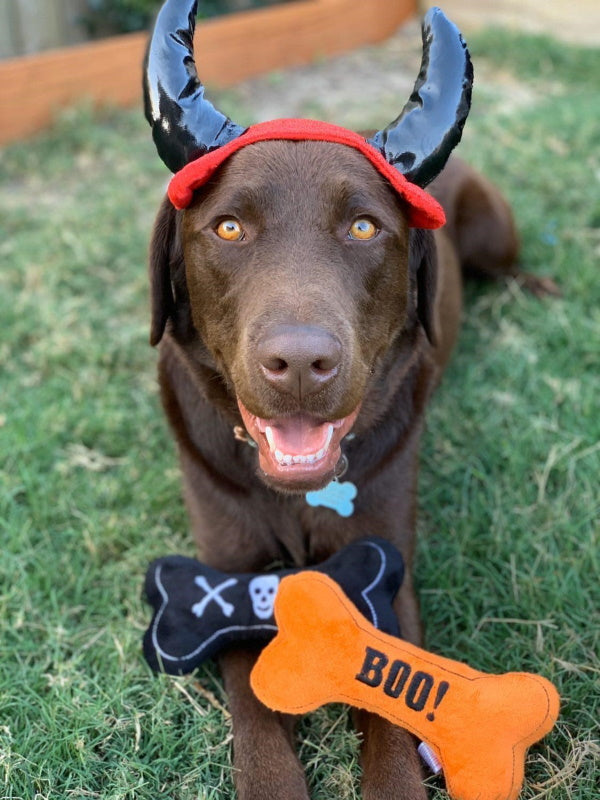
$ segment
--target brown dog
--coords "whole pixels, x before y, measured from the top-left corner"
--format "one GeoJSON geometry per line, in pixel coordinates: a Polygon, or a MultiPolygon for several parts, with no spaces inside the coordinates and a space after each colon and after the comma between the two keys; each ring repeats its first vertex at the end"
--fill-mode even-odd
{"type": "MultiPolygon", "coordinates": [[[[258,571],[277,561],[297,567],[317,563],[354,539],[371,534],[387,537],[402,551],[408,572],[395,604],[404,637],[417,644],[422,639],[412,576],[419,441],[427,402],[449,356],[458,329],[461,304],[461,266],[490,275],[515,274],[518,244],[509,207],[495,189],[460,161],[452,159],[430,188],[447,213],[448,225],[438,232],[409,227],[406,202],[360,151],[332,141],[267,140],[240,149],[222,162],[210,180],[197,188],[186,210],[178,212],[167,198],[159,211],[151,246],[152,344],[160,343],[159,373],[163,403],[179,447],[186,501],[200,557],[211,566],[228,571],[258,571]],[[353,516],[342,518],[329,508],[308,506],[304,493],[327,485],[347,461],[346,476],[358,489],[353,516]]],[[[307,800],[303,772],[293,749],[292,722],[263,708],[247,682],[256,654],[242,650],[229,652],[220,660],[233,718],[235,777],[240,800],[307,800]]],[[[372,800],[417,800],[426,796],[412,738],[380,718],[361,712],[355,716],[362,735],[363,797],[372,800]]],[[[171,97],[164,81],[158,86],[151,46],[147,71],[149,116],[160,153],[175,171],[193,157],[188,129],[175,114],[163,121],[171,97]],[[171,144],[179,129],[184,155],[171,144]]],[[[154,41],[163,26],[177,28],[178,44],[188,57],[179,100],[201,87],[190,65],[193,6],[188,20],[159,18],[154,41]]],[[[216,147],[228,121],[217,120],[216,147]]],[[[440,172],[457,137],[432,172],[440,172]]]]}

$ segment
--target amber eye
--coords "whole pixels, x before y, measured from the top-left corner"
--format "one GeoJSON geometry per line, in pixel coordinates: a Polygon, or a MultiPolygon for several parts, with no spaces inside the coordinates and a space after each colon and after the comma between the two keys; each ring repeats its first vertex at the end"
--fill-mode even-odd
{"type": "Polygon", "coordinates": [[[244,236],[244,232],[239,222],[234,219],[225,219],[217,226],[216,231],[217,235],[222,239],[228,241],[240,241],[244,236]]]}
{"type": "Polygon", "coordinates": [[[349,230],[349,236],[351,239],[362,240],[368,240],[373,238],[378,232],[376,225],[370,220],[366,218],[360,218],[355,220],[349,230]]]}

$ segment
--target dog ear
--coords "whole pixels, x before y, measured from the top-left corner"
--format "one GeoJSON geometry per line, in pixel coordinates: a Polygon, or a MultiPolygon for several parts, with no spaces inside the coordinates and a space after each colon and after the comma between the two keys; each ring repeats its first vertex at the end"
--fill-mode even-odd
{"type": "Polygon", "coordinates": [[[175,299],[171,276],[173,267],[182,260],[180,240],[178,233],[178,213],[166,196],[157,215],[151,240],[149,258],[149,270],[151,290],[151,320],[150,343],[153,347],[160,342],[168,319],[175,314],[175,299]]]}
{"type": "Polygon", "coordinates": [[[415,276],[417,297],[417,316],[431,344],[436,345],[436,329],[434,316],[435,300],[437,285],[437,251],[434,237],[431,231],[412,228],[410,232],[409,245],[409,267],[411,276],[415,276]]]}

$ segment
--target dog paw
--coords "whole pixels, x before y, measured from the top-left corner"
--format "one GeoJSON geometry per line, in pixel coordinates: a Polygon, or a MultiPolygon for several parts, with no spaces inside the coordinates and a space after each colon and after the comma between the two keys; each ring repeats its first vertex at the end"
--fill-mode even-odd
{"type": "Polygon", "coordinates": [[[518,285],[523,289],[529,292],[538,298],[551,297],[562,297],[562,292],[560,288],[554,280],[547,276],[539,276],[528,273],[521,273],[514,278],[518,285]]]}

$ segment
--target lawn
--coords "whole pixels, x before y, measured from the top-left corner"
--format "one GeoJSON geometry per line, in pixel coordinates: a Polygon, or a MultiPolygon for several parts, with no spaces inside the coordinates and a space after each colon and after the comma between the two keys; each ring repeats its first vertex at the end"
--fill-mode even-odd
{"type": "MultiPolygon", "coordinates": [[[[150,615],[140,593],[148,561],[172,552],[194,555],[182,506],[176,455],[158,404],[154,353],[148,346],[149,311],[145,259],[151,223],[167,178],[139,111],[94,113],[84,107],[65,114],[43,137],[6,149],[1,155],[0,272],[0,520],[3,553],[0,578],[0,798],[54,798],[220,800],[231,797],[230,723],[218,672],[211,663],[186,680],[153,675],[142,660],[140,640],[150,615]]],[[[562,696],[562,713],[555,731],[529,753],[523,799],[590,800],[598,796],[600,665],[599,479],[600,475],[600,130],[597,111],[600,53],[561,46],[550,40],[496,33],[477,35],[471,43],[479,81],[461,152],[502,186],[516,210],[523,242],[523,266],[529,271],[555,277],[564,297],[537,301],[513,284],[468,286],[464,329],[452,364],[430,410],[422,457],[417,577],[429,648],[487,671],[530,670],[554,680],[562,696]]],[[[298,744],[315,800],[357,798],[357,744],[345,711],[324,709],[301,721],[298,744]]],[[[220,100],[248,122],[253,116],[234,91],[220,100]]],[[[373,109],[365,99],[365,116],[395,117],[398,108],[373,109]]]]}

